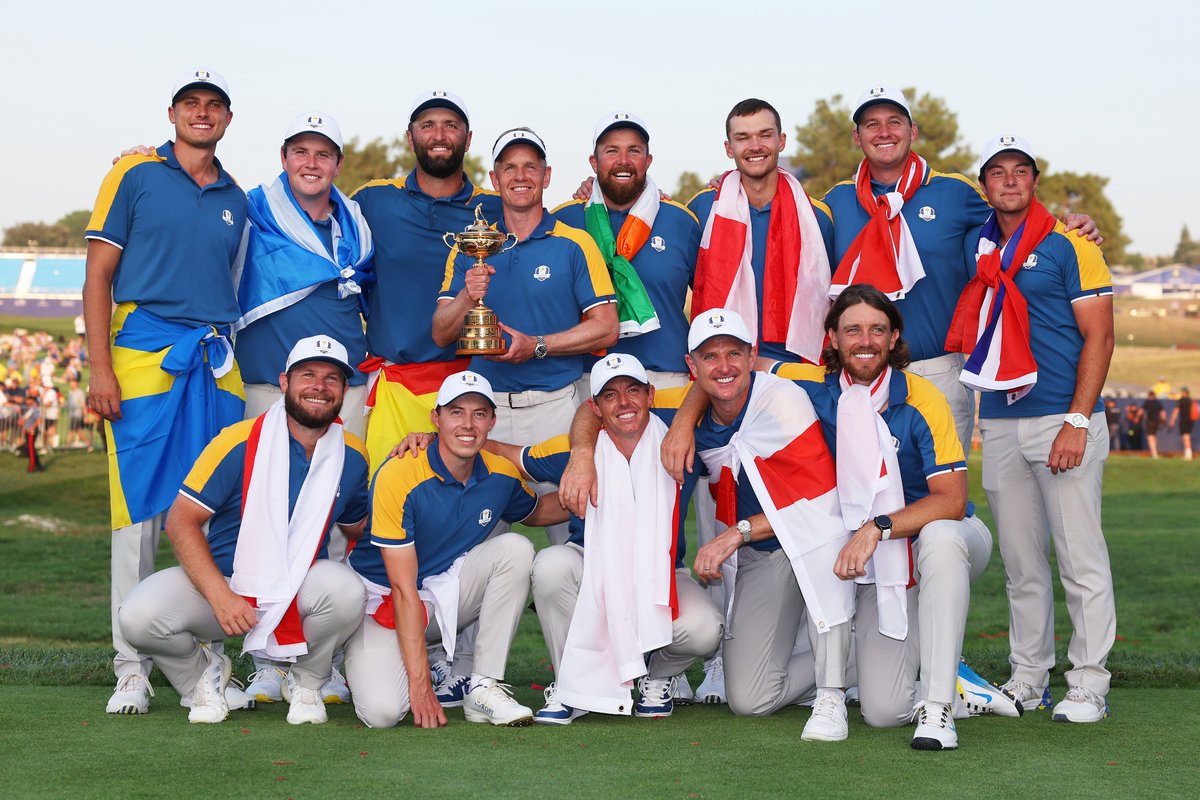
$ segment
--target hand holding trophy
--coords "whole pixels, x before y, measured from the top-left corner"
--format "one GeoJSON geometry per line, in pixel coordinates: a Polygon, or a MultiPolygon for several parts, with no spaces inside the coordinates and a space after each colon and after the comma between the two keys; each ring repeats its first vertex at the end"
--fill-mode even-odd
{"type": "MultiPolygon", "coordinates": [[[[505,234],[491,228],[490,223],[482,217],[482,204],[475,208],[475,222],[459,233],[444,233],[443,241],[449,247],[476,258],[476,262],[470,269],[487,269],[485,258],[511,249],[517,245],[517,238],[513,233],[505,234]]],[[[507,350],[496,314],[484,304],[482,296],[464,317],[456,354],[462,356],[487,355],[503,355],[507,350]]]]}

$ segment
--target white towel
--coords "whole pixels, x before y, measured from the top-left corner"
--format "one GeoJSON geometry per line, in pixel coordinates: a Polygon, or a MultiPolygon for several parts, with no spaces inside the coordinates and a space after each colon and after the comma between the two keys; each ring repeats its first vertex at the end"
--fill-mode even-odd
{"type": "Polygon", "coordinates": [[[238,594],[256,599],[258,622],[244,637],[243,651],[271,659],[292,661],[308,652],[306,643],[280,644],[274,637],[275,629],[292,603],[315,558],[339,490],[344,460],[344,438],[341,423],[334,421],[316,444],[308,472],[289,520],[288,510],[290,459],[290,443],[283,397],[264,414],[252,464],[246,464],[251,476],[243,501],[242,522],[235,551],[230,586],[238,594]]]}

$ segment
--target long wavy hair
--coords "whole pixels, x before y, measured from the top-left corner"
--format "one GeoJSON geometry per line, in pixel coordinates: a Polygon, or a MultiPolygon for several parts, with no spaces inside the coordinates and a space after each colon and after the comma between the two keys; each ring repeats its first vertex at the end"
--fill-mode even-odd
{"type": "MultiPolygon", "coordinates": [[[[866,284],[853,284],[841,292],[828,312],[824,321],[824,327],[827,332],[836,329],[841,316],[848,308],[864,303],[884,313],[888,318],[892,330],[902,333],[889,355],[889,365],[896,370],[905,369],[910,363],[909,347],[902,337],[903,327],[903,319],[895,304],[884,294],[873,286],[866,284]]],[[[835,372],[843,369],[839,352],[827,342],[822,352],[822,359],[827,372],[835,372]]]]}

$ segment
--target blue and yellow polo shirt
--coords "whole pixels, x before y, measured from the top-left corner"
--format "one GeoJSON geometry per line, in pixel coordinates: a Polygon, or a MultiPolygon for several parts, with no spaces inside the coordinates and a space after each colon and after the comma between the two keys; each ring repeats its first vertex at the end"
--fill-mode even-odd
{"type": "MultiPolygon", "coordinates": [[[[1073,304],[1084,299],[1113,295],[1111,274],[1099,246],[1067,230],[1060,220],[1052,232],[1036,247],[1024,265],[1013,274],[1013,280],[1027,302],[1031,350],[1037,364],[1038,377],[1036,385],[1027,395],[1009,406],[1004,391],[981,392],[980,418],[1009,418],[1041,416],[1067,413],[1076,387],[1077,371],[1083,340],[1074,317],[1073,304]]],[[[978,234],[978,230],[972,232],[967,252],[974,258],[978,234]]],[[[1102,402],[1098,397],[1092,413],[1102,410],[1102,402]]]]}
{"type": "Polygon", "coordinates": [[[103,181],[84,238],[107,242],[123,250],[113,280],[113,298],[116,303],[132,302],[164,319],[190,326],[233,324],[240,315],[231,271],[245,230],[247,201],[243,191],[215,159],[218,180],[202,189],[181,166],[174,154],[172,141],[167,141],[150,156],[127,156],[117,161],[103,181]]]}
{"type": "MultiPolygon", "coordinates": [[[[247,441],[256,420],[249,419],[224,428],[203,451],[179,491],[212,513],[207,538],[214,560],[226,578],[232,575],[234,554],[241,522],[247,441]]],[[[345,442],[344,463],[339,487],[318,553],[318,558],[327,558],[328,528],[334,523],[355,524],[368,515],[367,480],[369,475],[364,444],[353,434],[343,431],[345,442]]],[[[289,436],[289,518],[294,508],[301,488],[308,473],[310,462],[301,444],[289,436]]]]}
{"type": "MultiPolygon", "coordinates": [[[[595,306],[615,301],[614,292],[607,267],[594,242],[585,231],[568,226],[544,210],[541,221],[529,237],[506,252],[488,258],[486,263],[495,268],[484,303],[494,310],[501,322],[529,336],[546,335],[565,331],[579,324],[584,313],[595,306]]],[[[470,369],[488,378],[494,390],[500,392],[555,391],[577,380],[583,372],[583,355],[550,355],[543,359],[531,359],[521,364],[496,363],[477,356],[471,359],[470,369]]],[[[475,259],[454,249],[444,261],[445,271],[439,298],[452,300],[464,286],[465,271],[475,263],[475,259]]],[[[495,226],[501,232],[507,232],[502,217],[495,226]]]]}
{"type": "MultiPolygon", "coordinates": [[[[521,452],[521,467],[535,481],[559,484],[569,459],[570,449],[568,435],[559,435],[534,445],[524,447],[521,452]]],[[[697,460],[697,469],[686,475],[684,483],[680,489],[676,552],[676,568],[683,567],[686,548],[685,523],[689,504],[704,465],[697,460]]],[[[656,390],[652,411],[669,427],[673,421],[676,413],[686,396],[688,387],[656,390]]],[[[582,547],[585,543],[585,528],[583,519],[571,513],[568,527],[569,541],[582,547]]]]}
{"type": "MultiPolygon", "coordinates": [[[[929,495],[928,479],[940,474],[966,470],[966,462],[948,401],[938,388],[922,377],[900,370],[893,370],[888,388],[888,404],[882,415],[895,441],[897,459],[901,474],[906,505],[929,495]]],[[[794,382],[808,393],[820,421],[828,446],[836,461],[837,419],[837,404],[842,392],[838,373],[826,373],[823,367],[791,363],[777,363],[772,368],[772,373],[794,382]]],[[[973,506],[969,504],[968,515],[973,514],[973,506]]]]}
{"type": "Polygon", "coordinates": [[[483,451],[476,457],[473,472],[465,485],[452,476],[441,457],[436,439],[415,458],[408,455],[388,459],[378,470],[372,483],[370,535],[352,550],[348,562],[360,575],[377,584],[388,586],[389,582],[379,548],[415,546],[418,563],[417,586],[426,578],[446,571],[457,558],[484,541],[501,520],[512,524],[530,516],[538,499],[525,484],[515,466],[504,458],[483,451]]]}
{"type": "MultiPolygon", "coordinates": [[[[701,232],[697,219],[685,206],[671,201],[663,200],[654,221],[650,237],[630,262],[641,279],[656,312],[661,326],[657,331],[620,339],[619,351],[635,356],[648,371],[687,372],[684,356],[687,350],[686,341],[690,323],[684,312],[688,289],[692,285],[701,232]]],[[[585,201],[570,201],[553,210],[554,216],[566,224],[582,230],[585,226],[585,201]]],[[[628,218],[628,211],[616,211],[609,209],[609,221],[615,236],[628,218]]],[[[588,355],[584,361],[584,370],[590,369],[596,358],[588,355]]]]}
{"type": "MultiPolygon", "coordinates": [[[[985,197],[973,183],[960,174],[949,174],[928,170],[925,181],[905,204],[901,212],[910,230],[926,274],[905,297],[895,302],[904,320],[904,336],[915,362],[944,355],[946,336],[960,295],[974,273],[974,259],[964,260],[963,245],[972,228],[983,224],[991,212],[985,197]]],[[[854,180],[835,184],[823,198],[832,216],[834,227],[831,267],[835,269],[870,218],[866,210],[859,204],[854,180]]],[[[895,186],[872,181],[872,192],[878,196],[894,190],[895,186]]],[[[971,237],[972,249],[977,238],[971,237]]]]}
{"type": "Polygon", "coordinates": [[[420,189],[415,172],[402,179],[370,181],[352,195],[371,229],[375,247],[374,266],[377,282],[370,295],[366,328],[367,347],[371,354],[403,364],[456,360],[456,342],[441,348],[432,340],[432,320],[449,250],[443,240],[443,234],[460,232],[474,222],[474,209],[482,203],[484,218],[493,223],[502,217],[500,198],[496,193],[476,187],[464,176],[464,187],[449,198],[433,198],[420,189]]]}
{"type": "MultiPolygon", "coordinates": [[[[760,208],[749,206],[752,242],[751,265],[754,271],[757,308],[760,310],[757,331],[759,355],[765,358],[787,361],[796,361],[799,356],[787,350],[784,343],[762,341],[762,316],[766,250],[772,203],[760,208]]],[[[822,244],[828,253],[832,252],[835,232],[829,208],[820,201],[810,198],[823,239],[822,244]]],[[[716,197],[716,189],[705,189],[691,199],[687,205],[698,220],[702,232],[706,224],[716,197]]],[[[831,260],[831,271],[836,269],[836,262],[831,260]]],[[[813,244],[805,242],[802,246],[813,244]]]]}

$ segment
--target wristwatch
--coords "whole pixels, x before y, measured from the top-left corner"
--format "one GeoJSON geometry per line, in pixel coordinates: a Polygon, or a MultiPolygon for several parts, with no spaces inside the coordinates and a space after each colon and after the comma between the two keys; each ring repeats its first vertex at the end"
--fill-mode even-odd
{"type": "Polygon", "coordinates": [[[748,519],[741,519],[736,524],[736,528],[742,536],[743,541],[743,545],[751,543],[751,536],[752,526],[748,519]]]}
{"type": "Polygon", "coordinates": [[[536,338],[536,344],[533,353],[535,359],[543,359],[547,356],[548,351],[544,336],[538,335],[536,338]]]}
{"type": "Polygon", "coordinates": [[[1069,413],[1064,416],[1064,422],[1077,429],[1087,429],[1089,426],[1089,419],[1086,415],[1079,413],[1069,413]]]}
{"type": "Polygon", "coordinates": [[[885,515],[879,515],[874,518],[874,522],[881,532],[881,541],[891,539],[893,524],[889,516],[885,515]]]}

